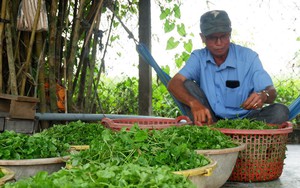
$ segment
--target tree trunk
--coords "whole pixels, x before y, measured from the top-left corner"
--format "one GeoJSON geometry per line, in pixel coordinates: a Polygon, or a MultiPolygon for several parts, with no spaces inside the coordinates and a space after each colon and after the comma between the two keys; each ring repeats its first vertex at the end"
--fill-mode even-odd
{"type": "Polygon", "coordinates": [[[68,104],[68,109],[70,110],[72,109],[72,105],[73,89],[73,77],[74,63],[76,59],[76,54],[78,47],[78,42],[80,34],[79,32],[80,28],[80,21],[82,18],[84,8],[84,4],[85,0],[80,0],[80,3],[78,13],[76,16],[74,29],[73,32],[73,37],[71,40],[70,56],[69,57],[67,61],[67,81],[68,81],[67,85],[68,90],[67,94],[68,104]]]}
{"type": "MultiPolygon", "coordinates": [[[[92,54],[91,57],[89,70],[90,74],[89,78],[87,80],[87,87],[86,96],[92,96],[93,94],[93,87],[94,73],[96,61],[96,59],[98,47],[99,36],[94,34],[94,38],[92,50],[92,54]]],[[[89,100],[85,100],[85,105],[86,113],[92,113],[93,111],[93,103],[94,105],[93,101],[89,100]]],[[[99,26],[100,20],[100,15],[98,15],[97,23],[96,26],[99,26]]],[[[95,92],[97,91],[96,89],[95,92]]]]}
{"type": "Polygon", "coordinates": [[[57,80],[56,77],[56,60],[55,56],[56,48],[56,35],[57,29],[56,31],[57,25],[57,19],[56,15],[57,11],[57,0],[52,0],[51,3],[50,18],[51,18],[50,22],[49,39],[49,50],[48,54],[49,60],[49,79],[48,77],[49,82],[49,86],[50,106],[50,111],[53,112],[58,112],[57,102],[56,89],[57,80]]]}
{"type": "MultiPolygon", "coordinates": [[[[150,65],[146,63],[142,57],[140,57],[139,60],[139,98],[138,104],[139,108],[139,115],[151,115],[152,113],[152,69],[150,65]]],[[[142,0],[144,1],[139,1],[139,41],[145,44],[146,44],[151,52],[151,1],[149,0],[142,0]]]]}
{"type": "MultiPolygon", "coordinates": [[[[40,99],[39,106],[39,111],[42,113],[46,113],[47,111],[47,105],[45,87],[45,44],[47,43],[43,43],[44,39],[43,38],[43,34],[40,32],[38,32],[36,38],[36,53],[39,57],[37,69],[38,79],[37,83],[39,83],[38,86],[38,91],[39,91],[38,95],[39,101],[40,99]]],[[[41,121],[40,123],[41,125],[41,130],[49,128],[49,122],[45,121],[41,121]]]]}

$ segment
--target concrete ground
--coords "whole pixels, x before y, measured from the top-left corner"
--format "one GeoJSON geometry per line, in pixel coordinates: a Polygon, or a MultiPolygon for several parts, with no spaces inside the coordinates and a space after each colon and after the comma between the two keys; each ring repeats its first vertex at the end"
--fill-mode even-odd
{"type": "Polygon", "coordinates": [[[279,179],[273,181],[265,182],[250,183],[232,182],[227,182],[224,186],[223,184],[222,188],[242,188],[246,187],[259,188],[300,188],[300,144],[288,144],[287,147],[286,155],[286,159],[284,161],[283,172],[279,179]]]}

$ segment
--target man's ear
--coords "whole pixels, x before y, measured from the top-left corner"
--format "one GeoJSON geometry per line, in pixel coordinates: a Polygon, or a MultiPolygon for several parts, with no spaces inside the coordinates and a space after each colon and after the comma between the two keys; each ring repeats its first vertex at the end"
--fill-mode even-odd
{"type": "Polygon", "coordinates": [[[206,42],[205,36],[201,33],[200,32],[200,36],[203,44],[204,43],[206,42]]]}

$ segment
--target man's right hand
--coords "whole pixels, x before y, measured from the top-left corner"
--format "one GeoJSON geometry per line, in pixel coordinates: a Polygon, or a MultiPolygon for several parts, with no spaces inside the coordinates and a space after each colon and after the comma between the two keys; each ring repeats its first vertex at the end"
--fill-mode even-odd
{"type": "Polygon", "coordinates": [[[185,104],[189,106],[193,115],[195,125],[196,124],[201,125],[205,123],[206,124],[210,124],[213,122],[211,114],[208,108],[207,108],[203,105],[194,97],[187,91],[184,85],[184,81],[187,79],[182,75],[180,74],[176,74],[169,82],[168,86],[168,90],[180,101],[185,104]]]}
{"type": "Polygon", "coordinates": [[[211,124],[213,123],[213,120],[210,112],[208,108],[207,108],[198,101],[196,100],[197,101],[193,101],[190,105],[191,111],[193,115],[194,119],[194,122],[196,125],[211,124]]]}

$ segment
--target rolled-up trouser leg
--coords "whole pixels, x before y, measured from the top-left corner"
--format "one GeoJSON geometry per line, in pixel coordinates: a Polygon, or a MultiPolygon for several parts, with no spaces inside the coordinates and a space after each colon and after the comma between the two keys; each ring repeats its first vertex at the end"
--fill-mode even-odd
{"type": "Polygon", "coordinates": [[[284,122],[288,121],[289,117],[289,111],[288,107],[282,104],[276,103],[275,103],[258,110],[254,110],[248,114],[245,118],[253,120],[257,120],[272,124],[280,124],[284,122]]]}
{"type": "MultiPolygon", "coordinates": [[[[211,107],[204,92],[203,91],[196,83],[190,80],[185,80],[184,85],[185,87],[191,95],[195,97],[199,102],[210,110],[211,114],[212,117],[214,122],[218,121],[217,120],[217,118],[215,116],[214,112],[213,112],[211,107]]],[[[194,121],[193,115],[190,108],[186,105],[184,105],[185,111],[186,109],[187,114],[192,121],[194,121]]]]}

